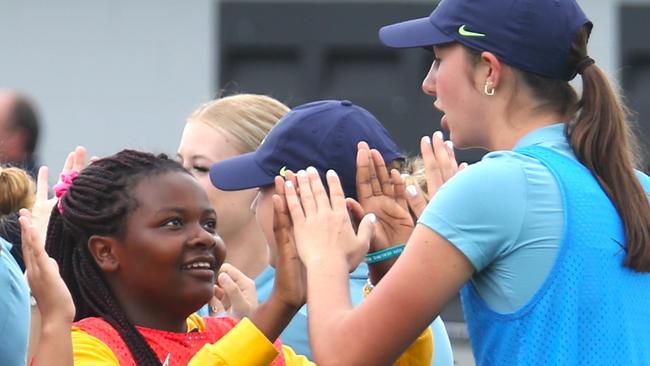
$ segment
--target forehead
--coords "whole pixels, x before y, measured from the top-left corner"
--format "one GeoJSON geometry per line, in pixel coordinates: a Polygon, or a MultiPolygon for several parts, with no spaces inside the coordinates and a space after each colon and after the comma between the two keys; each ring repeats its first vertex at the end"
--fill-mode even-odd
{"type": "Polygon", "coordinates": [[[157,211],[164,207],[171,207],[202,210],[211,209],[207,196],[205,192],[191,175],[180,171],[173,171],[147,176],[141,179],[132,189],[132,193],[133,197],[138,203],[136,210],[157,211]]]}
{"type": "Polygon", "coordinates": [[[15,95],[11,93],[7,92],[0,92],[0,127],[7,125],[13,106],[15,102],[15,95]]]}
{"type": "Polygon", "coordinates": [[[189,122],[184,128],[178,153],[185,159],[190,159],[196,156],[203,156],[216,162],[242,153],[239,140],[234,137],[229,133],[220,128],[211,126],[205,123],[197,122],[189,122]]]}

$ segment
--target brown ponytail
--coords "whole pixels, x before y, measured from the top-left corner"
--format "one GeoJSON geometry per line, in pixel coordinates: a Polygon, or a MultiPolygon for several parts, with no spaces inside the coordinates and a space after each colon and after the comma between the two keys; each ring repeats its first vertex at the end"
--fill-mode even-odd
{"type": "MultiPolygon", "coordinates": [[[[624,265],[638,272],[650,272],[650,206],[645,192],[635,174],[635,168],[640,162],[636,141],[627,120],[627,112],[617,93],[613,89],[603,72],[595,65],[589,65],[582,73],[583,86],[582,97],[578,105],[580,109],[574,122],[567,125],[567,134],[577,157],[594,175],[615,206],[623,221],[627,252],[624,265]]],[[[569,59],[570,65],[576,65],[587,56],[587,44],[591,26],[585,26],[578,32],[570,53],[569,59]]]]}

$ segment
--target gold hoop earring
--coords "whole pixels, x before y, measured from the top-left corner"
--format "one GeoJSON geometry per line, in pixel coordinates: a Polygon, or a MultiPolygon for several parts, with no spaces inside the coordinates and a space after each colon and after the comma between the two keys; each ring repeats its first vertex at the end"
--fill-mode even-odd
{"type": "Polygon", "coordinates": [[[485,95],[489,96],[493,96],[495,93],[495,89],[492,85],[492,82],[488,80],[488,82],[487,80],[484,87],[484,91],[485,95]]]}

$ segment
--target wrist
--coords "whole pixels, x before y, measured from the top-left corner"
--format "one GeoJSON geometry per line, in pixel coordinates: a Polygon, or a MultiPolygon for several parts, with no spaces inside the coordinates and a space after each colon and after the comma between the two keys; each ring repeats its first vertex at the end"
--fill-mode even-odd
{"type": "Polygon", "coordinates": [[[285,315],[293,317],[297,311],[305,304],[297,304],[288,302],[285,298],[278,294],[275,290],[272,290],[268,300],[259,306],[265,305],[270,310],[279,315],[285,315]]]}
{"type": "Polygon", "coordinates": [[[402,244],[369,253],[365,258],[364,262],[368,263],[369,273],[369,278],[372,284],[377,284],[390,269],[404,249],[406,245],[402,244]]]}
{"type": "Polygon", "coordinates": [[[346,256],[342,253],[339,255],[335,253],[327,254],[309,257],[304,263],[305,267],[308,271],[312,271],[317,270],[323,268],[329,268],[333,271],[340,269],[346,272],[346,273],[350,271],[350,265],[347,260],[346,256]]]}
{"type": "Polygon", "coordinates": [[[48,336],[59,336],[67,334],[70,334],[72,323],[71,321],[62,320],[47,320],[43,319],[41,326],[41,337],[48,336]]]}

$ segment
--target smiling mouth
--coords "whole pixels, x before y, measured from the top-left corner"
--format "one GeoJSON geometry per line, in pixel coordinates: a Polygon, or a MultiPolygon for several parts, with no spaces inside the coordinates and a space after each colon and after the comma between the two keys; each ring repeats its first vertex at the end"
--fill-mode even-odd
{"type": "Polygon", "coordinates": [[[214,270],[213,266],[211,263],[207,262],[196,262],[188,264],[182,266],[181,269],[185,270],[204,269],[214,270]]]}
{"type": "Polygon", "coordinates": [[[214,264],[208,261],[198,261],[190,263],[181,266],[181,271],[193,277],[202,281],[210,282],[214,282],[215,276],[214,264]]]}

